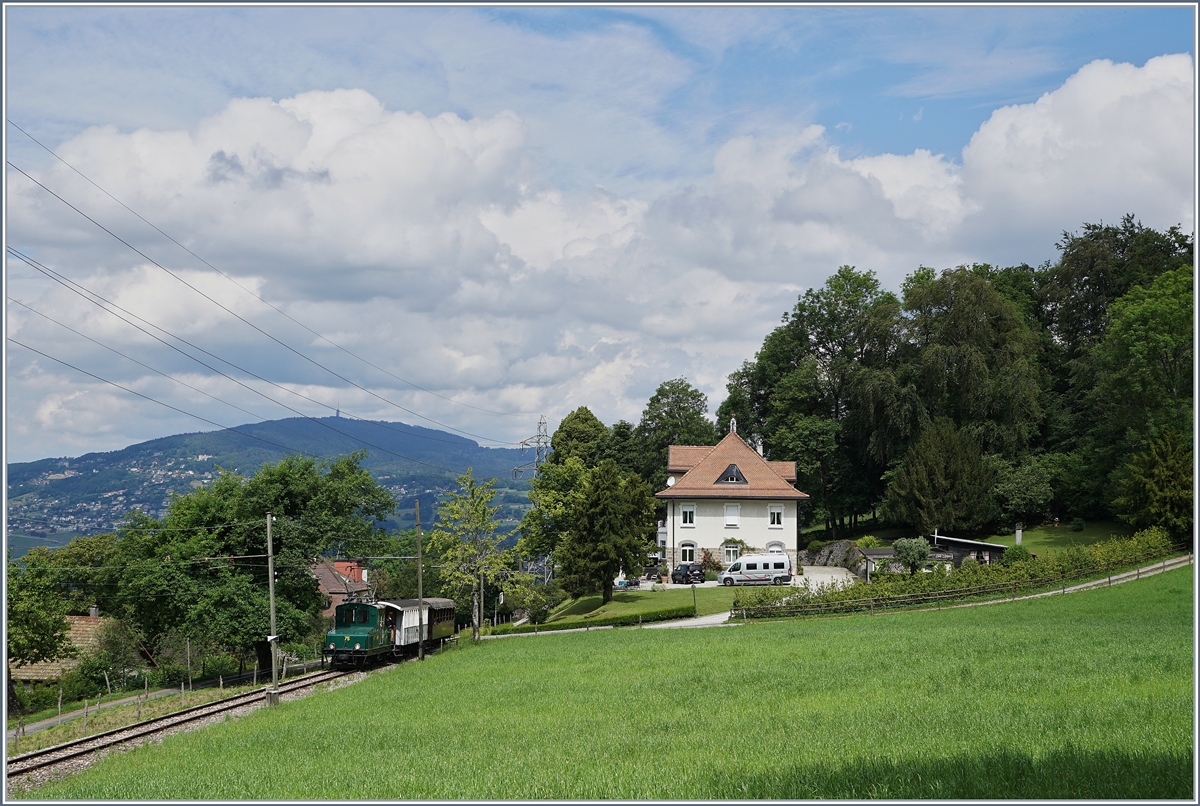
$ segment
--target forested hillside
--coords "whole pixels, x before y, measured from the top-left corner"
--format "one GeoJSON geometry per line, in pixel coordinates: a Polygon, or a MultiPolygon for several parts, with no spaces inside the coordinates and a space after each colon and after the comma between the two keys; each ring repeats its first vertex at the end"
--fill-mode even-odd
{"type": "Polygon", "coordinates": [[[135,508],[156,519],[164,515],[172,493],[183,494],[212,483],[221,468],[250,475],[265,463],[276,463],[290,453],[327,459],[365,449],[369,452],[361,464],[402,503],[395,522],[411,520],[412,499],[421,497],[426,518],[432,517],[436,500],[468,466],[480,477],[511,478],[513,468],[530,460],[517,449],[484,448],[469,439],[445,432],[397,422],[373,422],[345,418],[289,419],[244,425],[221,431],[177,435],[144,442],[118,451],[8,465],[9,540],[20,555],[32,545],[59,545],[75,534],[93,534],[113,528],[135,508]]]}

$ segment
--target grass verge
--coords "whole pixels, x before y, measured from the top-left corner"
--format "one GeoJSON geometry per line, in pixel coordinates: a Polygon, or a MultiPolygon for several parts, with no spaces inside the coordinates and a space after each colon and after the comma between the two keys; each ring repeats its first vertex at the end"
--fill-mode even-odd
{"type": "Polygon", "coordinates": [[[712,630],[618,630],[488,642],[376,674],[362,683],[111,757],[85,772],[33,792],[38,799],[746,799],[751,798],[1152,799],[1193,797],[1192,572],[1187,568],[1116,587],[995,607],[897,614],[883,621],[867,616],[760,624],[712,630]]]}

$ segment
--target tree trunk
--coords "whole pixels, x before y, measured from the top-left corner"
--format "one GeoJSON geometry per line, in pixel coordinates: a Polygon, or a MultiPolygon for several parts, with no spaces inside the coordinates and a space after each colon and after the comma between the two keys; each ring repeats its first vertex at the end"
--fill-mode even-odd
{"type": "Polygon", "coordinates": [[[611,579],[605,581],[602,590],[602,603],[606,604],[612,601],[613,595],[613,583],[611,579]]]}
{"type": "Polygon", "coordinates": [[[480,593],[478,588],[473,588],[472,595],[472,639],[476,644],[480,639],[480,618],[479,614],[480,600],[480,593]]]}

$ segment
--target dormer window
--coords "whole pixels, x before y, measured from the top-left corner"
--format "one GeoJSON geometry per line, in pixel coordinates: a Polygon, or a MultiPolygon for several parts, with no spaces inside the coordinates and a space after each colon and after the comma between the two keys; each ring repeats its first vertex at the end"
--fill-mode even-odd
{"type": "Polygon", "coordinates": [[[736,464],[730,464],[718,479],[718,483],[749,484],[736,464]]]}

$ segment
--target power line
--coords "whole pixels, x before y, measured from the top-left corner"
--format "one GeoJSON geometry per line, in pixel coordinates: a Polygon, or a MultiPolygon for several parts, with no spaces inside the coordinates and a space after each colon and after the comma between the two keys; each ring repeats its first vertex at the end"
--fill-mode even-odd
{"type": "MultiPolygon", "coordinates": [[[[232,431],[280,448],[290,453],[294,452],[291,448],[257,436],[241,431],[236,428],[223,425],[191,413],[108,380],[8,337],[8,341],[95,379],[185,415],[225,430],[232,431]]],[[[387,453],[412,462],[450,473],[455,473],[450,469],[401,455],[347,434],[342,434],[377,450],[387,453]]]]}
{"type": "Polygon", "coordinates": [[[333,341],[285,312],[210,263],[141,215],[39,141],[8,118],[7,122],[64,165],[150,227],[221,276],[295,324],[334,347],[369,366],[418,390],[455,404],[481,412],[503,416],[527,417],[536,416],[532,414],[494,411],[458,401],[423,387],[382,368],[333,341]]]}
{"type": "Polygon", "coordinates": [[[297,350],[251,322],[197,288],[172,271],[166,268],[31,176],[10,161],[6,161],[8,165],[97,227],[162,271],[249,327],[305,361],[325,371],[342,381],[394,407],[445,429],[486,441],[515,446],[517,443],[482,436],[442,423],[408,409],[352,381],[297,350]]]}
{"type": "MultiPolygon", "coordinates": [[[[7,251],[33,268],[99,308],[203,367],[241,386],[251,392],[302,417],[310,419],[338,433],[343,433],[288,406],[180,349],[126,318],[115,313],[108,306],[199,352],[284,392],[330,410],[335,408],[263,377],[227,359],[217,355],[151,322],[97,294],[81,284],[42,264],[9,245],[7,251]]],[[[458,445],[462,445],[462,441],[437,438],[394,427],[387,423],[369,420],[347,413],[348,418],[416,438],[458,445]]]]}
{"type": "MultiPolygon", "coordinates": [[[[7,299],[83,338],[159,375],[206,396],[215,401],[226,405],[261,421],[266,422],[267,418],[226,401],[133,358],[85,334],[9,296],[7,299]]],[[[305,438],[314,438],[330,447],[339,448],[332,443],[313,437],[309,437],[285,426],[278,425],[284,430],[305,438]]]]}
{"type": "MultiPolygon", "coordinates": [[[[93,297],[120,310],[175,339],[260,380],[284,391],[292,391],[209,352],[137,316],[95,294],[81,285],[40,264],[24,255],[12,247],[8,247],[8,251],[34,268],[50,277],[78,295],[116,317],[113,312],[96,302],[93,297]]],[[[190,355],[123,317],[117,316],[122,320],[159,342],[201,365],[256,394],[314,423],[366,446],[402,459],[452,473],[456,471],[436,465],[411,458],[379,446],[335,428],[327,423],[306,414],[270,397],[237,379],[230,376],[190,355]]],[[[366,421],[376,426],[415,436],[421,436],[385,426],[385,424],[366,421]]],[[[315,402],[303,395],[292,393],[309,401],[315,402]]],[[[452,442],[431,437],[426,438],[437,441],[452,442]]]]}

